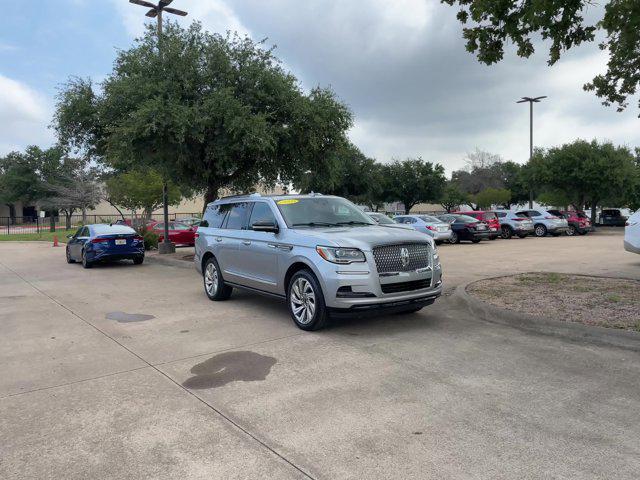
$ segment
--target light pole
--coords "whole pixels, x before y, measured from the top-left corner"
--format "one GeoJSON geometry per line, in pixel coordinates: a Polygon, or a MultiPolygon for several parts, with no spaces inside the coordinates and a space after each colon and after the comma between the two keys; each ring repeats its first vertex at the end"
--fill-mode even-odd
{"type": "MultiPolygon", "coordinates": [[[[186,16],[188,12],[167,7],[174,0],[159,0],[157,5],[144,0],[129,0],[130,3],[146,7],[150,9],[146,14],[147,17],[157,17],[157,23],[158,49],[161,55],[160,49],[162,34],[162,11],[181,16],[186,16]]],[[[163,182],[163,210],[164,232],[163,242],[158,245],[158,254],[164,254],[175,252],[175,245],[169,240],[168,198],[168,187],[166,177],[163,182]]]]}
{"type": "MultiPolygon", "coordinates": [[[[524,103],[528,102],[530,106],[530,155],[529,160],[531,161],[533,154],[533,103],[539,103],[541,99],[547,98],[547,96],[541,96],[537,97],[521,97],[523,98],[515,103],[524,103]]],[[[532,209],[533,207],[533,188],[530,184],[529,201],[529,208],[532,209]]]]}

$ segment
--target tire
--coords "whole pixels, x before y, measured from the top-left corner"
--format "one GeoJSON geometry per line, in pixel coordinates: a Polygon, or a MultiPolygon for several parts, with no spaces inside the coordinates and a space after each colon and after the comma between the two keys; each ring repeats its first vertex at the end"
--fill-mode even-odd
{"type": "Polygon", "coordinates": [[[541,224],[536,224],[534,228],[534,233],[536,237],[545,237],[547,234],[547,229],[545,225],[541,224]]]}
{"type": "Polygon", "coordinates": [[[70,252],[68,246],[66,249],[66,260],[68,264],[72,264],[77,262],[75,260],[71,258],[70,252]]]}
{"type": "Polygon", "coordinates": [[[321,287],[314,274],[310,270],[303,269],[295,273],[290,280],[287,289],[287,303],[291,317],[298,328],[308,331],[318,330],[324,327],[329,317],[321,287]]]}
{"type": "Polygon", "coordinates": [[[511,239],[513,235],[513,231],[512,230],[509,226],[505,225],[501,227],[501,235],[503,239],[511,239]]]}
{"type": "Polygon", "coordinates": [[[87,269],[92,268],[93,264],[92,262],[88,261],[85,250],[83,248],[82,255],[82,264],[83,268],[87,269]]]}
{"type": "Polygon", "coordinates": [[[141,257],[135,257],[133,260],[134,265],[140,265],[142,264],[144,260],[144,256],[139,256],[141,257]]]}
{"type": "Polygon", "coordinates": [[[448,241],[451,244],[456,244],[460,243],[460,240],[458,235],[456,232],[452,232],[451,236],[448,241]]]}
{"type": "Polygon", "coordinates": [[[203,270],[203,284],[205,292],[208,298],[213,301],[220,301],[227,300],[231,296],[233,288],[225,283],[220,269],[215,257],[210,257],[207,261],[203,270]]]}
{"type": "Polygon", "coordinates": [[[566,235],[569,236],[575,236],[578,232],[578,231],[575,226],[571,225],[570,224],[568,228],[565,232],[566,235]]]}
{"type": "Polygon", "coordinates": [[[471,240],[471,242],[475,244],[480,243],[481,239],[475,239],[471,240]]]}

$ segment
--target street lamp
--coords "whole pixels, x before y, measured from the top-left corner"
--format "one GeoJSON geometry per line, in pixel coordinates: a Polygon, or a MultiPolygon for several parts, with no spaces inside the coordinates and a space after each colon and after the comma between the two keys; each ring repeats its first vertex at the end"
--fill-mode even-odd
{"type": "MultiPolygon", "coordinates": [[[[541,96],[537,97],[521,97],[523,98],[515,103],[524,103],[528,102],[530,105],[530,155],[529,160],[531,161],[533,154],[533,103],[539,103],[541,99],[547,98],[547,96],[541,96]]],[[[530,186],[529,199],[529,208],[532,209],[533,207],[533,191],[532,186],[530,186]]]]}
{"type": "MultiPolygon", "coordinates": [[[[181,16],[186,16],[188,12],[167,7],[174,0],[159,0],[157,5],[144,0],[129,0],[130,3],[149,8],[150,10],[146,13],[146,17],[157,18],[157,25],[158,47],[160,52],[162,32],[162,15],[163,11],[169,13],[181,16]]],[[[175,245],[171,243],[169,238],[168,199],[168,190],[167,179],[163,180],[163,207],[164,235],[163,242],[158,245],[158,254],[165,254],[175,252],[175,245]]]]}

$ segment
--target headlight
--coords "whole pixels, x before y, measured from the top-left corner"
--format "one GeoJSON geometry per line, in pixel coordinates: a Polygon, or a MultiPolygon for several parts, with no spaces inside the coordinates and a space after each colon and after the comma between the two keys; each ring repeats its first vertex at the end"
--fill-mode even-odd
{"type": "Polygon", "coordinates": [[[355,248],[331,247],[323,246],[317,246],[316,250],[322,258],[332,263],[341,264],[348,264],[356,262],[364,262],[366,261],[364,253],[360,250],[355,248]]]}

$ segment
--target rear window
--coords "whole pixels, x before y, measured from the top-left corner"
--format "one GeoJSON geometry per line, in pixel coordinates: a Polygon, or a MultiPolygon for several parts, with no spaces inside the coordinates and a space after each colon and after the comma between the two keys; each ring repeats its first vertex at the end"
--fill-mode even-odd
{"type": "Polygon", "coordinates": [[[497,217],[502,218],[506,217],[507,214],[504,212],[497,212],[496,215],[497,217]]]}
{"type": "Polygon", "coordinates": [[[455,221],[457,222],[455,223],[478,223],[477,219],[468,215],[459,215],[455,221]]]}
{"type": "Polygon", "coordinates": [[[496,214],[492,212],[488,212],[484,214],[484,219],[487,220],[492,220],[497,218],[496,214]]]}
{"type": "Polygon", "coordinates": [[[578,212],[576,213],[577,217],[582,218],[588,218],[586,214],[583,212],[578,212]]]}
{"type": "Polygon", "coordinates": [[[229,204],[219,204],[217,205],[212,205],[207,208],[205,212],[203,221],[206,222],[206,226],[213,228],[221,228],[226,215],[230,209],[231,205],[229,204]]]}
{"type": "Polygon", "coordinates": [[[106,235],[129,234],[134,234],[136,233],[134,229],[130,227],[123,225],[95,225],[92,227],[94,233],[98,235],[106,235]]]}

